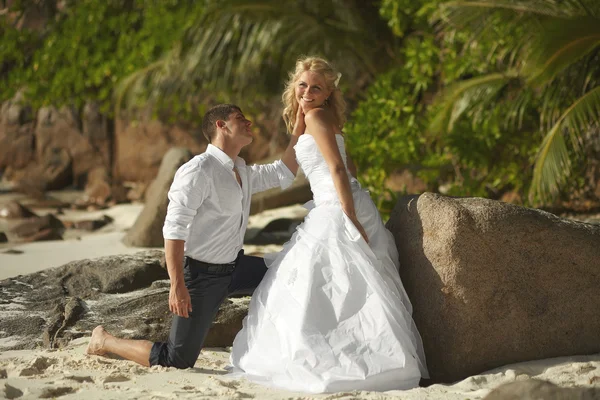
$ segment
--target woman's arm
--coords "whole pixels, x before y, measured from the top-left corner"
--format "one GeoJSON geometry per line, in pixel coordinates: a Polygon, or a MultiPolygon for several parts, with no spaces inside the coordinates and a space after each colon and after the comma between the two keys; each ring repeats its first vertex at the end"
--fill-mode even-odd
{"type": "Polygon", "coordinates": [[[329,168],[343,211],[355,225],[367,243],[368,238],[362,226],[356,216],[352,194],[348,175],[335,138],[335,134],[332,129],[333,122],[325,110],[321,109],[313,109],[306,114],[305,119],[307,130],[314,138],[329,168]]]}
{"type": "Polygon", "coordinates": [[[304,114],[301,107],[299,107],[296,116],[296,121],[292,133],[290,137],[290,141],[281,159],[282,161],[287,167],[295,176],[297,175],[298,165],[296,160],[296,156],[294,147],[297,143],[298,139],[305,131],[306,127],[304,119],[304,114]]]}
{"type": "Polygon", "coordinates": [[[353,177],[358,179],[357,169],[355,164],[350,156],[346,150],[346,158],[348,169],[350,173],[353,177]]]}

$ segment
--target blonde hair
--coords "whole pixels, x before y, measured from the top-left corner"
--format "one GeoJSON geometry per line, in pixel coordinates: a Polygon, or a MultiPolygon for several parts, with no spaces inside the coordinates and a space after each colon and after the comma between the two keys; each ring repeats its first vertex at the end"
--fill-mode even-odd
{"type": "Polygon", "coordinates": [[[299,105],[295,93],[295,86],[302,73],[306,71],[310,71],[321,74],[325,79],[327,89],[332,91],[327,103],[333,114],[340,129],[342,128],[346,121],[345,114],[346,108],[346,104],[340,89],[334,85],[338,77],[338,72],[327,60],[317,57],[305,57],[300,59],[296,63],[295,70],[289,73],[289,78],[286,84],[282,97],[284,109],[282,114],[289,134],[293,130],[299,105]]]}

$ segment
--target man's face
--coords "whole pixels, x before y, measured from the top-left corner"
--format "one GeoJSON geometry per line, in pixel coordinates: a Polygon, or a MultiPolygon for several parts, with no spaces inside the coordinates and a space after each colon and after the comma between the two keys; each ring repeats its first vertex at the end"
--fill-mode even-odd
{"type": "Polygon", "coordinates": [[[228,118],[225,122],[225,126],[226,134],[231,138],[237,142],[238,140],[240,144],[246,145],[251,143],[253,139],[251,128],[252,122],[247,119],[241,111],[237,110],[230,114],[228,118]]]}

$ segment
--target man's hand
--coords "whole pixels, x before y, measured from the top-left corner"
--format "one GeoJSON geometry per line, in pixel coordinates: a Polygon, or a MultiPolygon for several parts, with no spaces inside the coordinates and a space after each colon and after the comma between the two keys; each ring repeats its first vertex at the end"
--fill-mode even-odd
{"type": "Polygon", "coordinates": [[[192,308],[190,295],[188,290],[183,282],[180,283],[172,284],[170,288],[169,299],[169,307],[170,311],[179,316],[185,318],[189,318],[189,312],[192,312],[192,308]]]}

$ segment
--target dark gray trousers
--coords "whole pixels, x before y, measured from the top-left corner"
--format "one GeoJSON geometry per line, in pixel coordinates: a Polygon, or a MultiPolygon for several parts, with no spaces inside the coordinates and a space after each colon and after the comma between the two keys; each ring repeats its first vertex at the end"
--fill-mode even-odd
{"type": "Polygon", "coordinates": [[[221,304],[228,295],[249,293],[258,286],[267,270],[262,258],[244,255],[242,250],[236,261],[236,266],[232,273],[209,273],[206,269],[196,265],[186,257],[184,265],[184,273],[185,283],[191,297],[192,311],[187,319],[176,315],[173,318],[168,342],[155,342],[151,350],[149,364],[181,368],[192,368],[198,358],[204,341],[221,304]]]}

